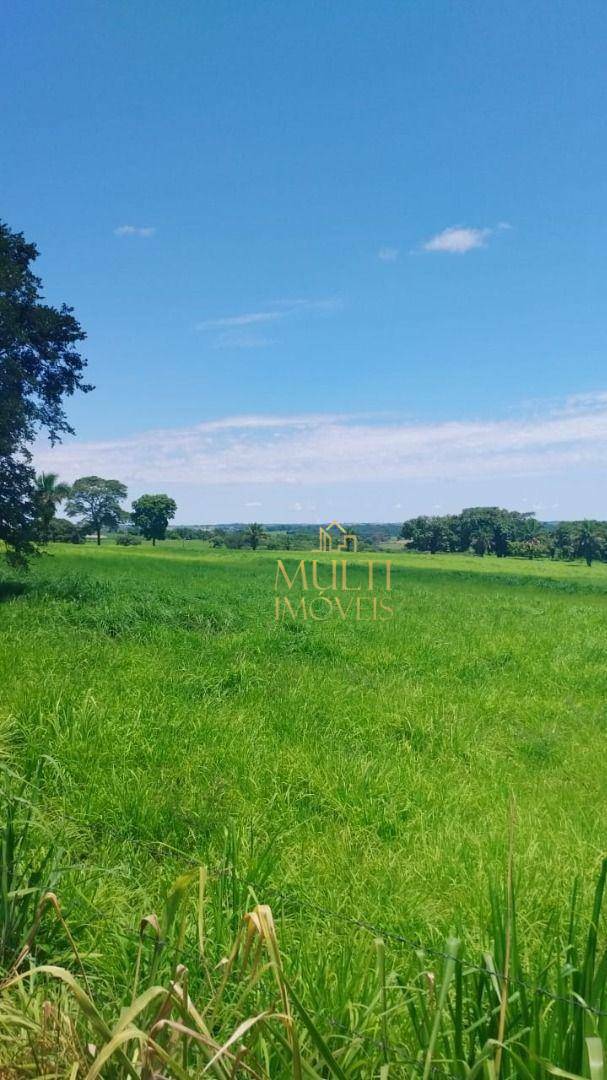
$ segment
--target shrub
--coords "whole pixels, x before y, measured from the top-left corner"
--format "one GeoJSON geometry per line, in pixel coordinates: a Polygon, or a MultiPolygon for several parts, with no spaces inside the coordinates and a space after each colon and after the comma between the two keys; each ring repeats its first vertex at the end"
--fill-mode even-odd
{"type": "Polygon", "coordinates": [[[57,542],[79,544],[84,543],[84,534],[82,529],[67,519],[63,518],[52,518],[49,524],[49,540],[53,542],[57,542]]]}
{"type": "Polygon", "coordinates": [[[532,559],[537,558],[549,558],[552,553],[551,547],[549,542],[546,538],[540,537],[536,537],[525,540],[508,541],[508,554],[515,557],[532,559]]]}
{"type": "Polygon", "coordinates": [[[143,542],[140,537],[129,533],[121,533],[116,538],[116,544],[120,546],[135,546],[139,545],[143,542]]]}

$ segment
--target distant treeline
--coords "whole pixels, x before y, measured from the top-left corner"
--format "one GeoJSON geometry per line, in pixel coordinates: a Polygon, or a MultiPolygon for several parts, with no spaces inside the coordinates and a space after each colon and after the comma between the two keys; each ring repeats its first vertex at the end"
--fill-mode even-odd
{"type": "Polygon", "coordinates": [[[591,520],[545,523],[537,521],[531,512],[510,511],[497,507],[478,507],[465,509],[458,515],[432,516],[419,516],[404,522],[400,534],[412,550],[432,553],[445,552],[473,552],[477,555],[493,554],[499,557],[513,556],[533,558],[585,559],[589,566],[596,559],[607,561],[607,522],[591,520]]]}
{"type": "MultiPolygon", "coordinates": [[[[543,523],[537,520],[532,512],[511,511],[497,507],[477,507],[465,509],[459,514],[439,516],[417,516],[401,524],[349,523],[347,528],[357,535],[359,550],[373,550],[391,543],[422,552],[471,552],[479,556],[573,559],[583,558],[589,565],[595,560],[607,561],[607,522],[591,520],[543,523]]],[[[318,526],[310,524],[300,525],[279,524],[256,526],[255,544],[251,544],[251,526],[234,523],[208,528],[178,526],[167,531],[167,539],[203,540],[215,547],[238,549],[250,546],[259,546],[269,550],[312,550],[318,546],[318,526]]]]}
{"type": "MultiPolygon", "coordinates": [[[[319,539],[319,526],[315,524],[292,524],[276,523],[260,526],[259,545],[267,550],[311,550],[318,547],[319,539]]],[[[239,549],[250,545],[250,525],[242,523],[229,523],[206,528],[193,526],[177,526],[167,530],[167,539],[198,540],[208,541],[214,547],[222,546],[232,549],[239,549]]],[[[365,523],[351,524],[345,523],[348,529],[356,533],[360,550],[373,549],[381,544],[397,539],[401,527],[400,523],[365,523]]]]}
{"type": "MultiPolygon", "coordinates": [[[[594,560],[607,561],[607,522],[592,520],[560,522],[539,522],[532,512],[519,512],[496,507],[465,508],[460,514],[437,516],[418,516],[402,523],[343,523],[358,537],[358,551],[370,551],[390,547],[430,553],[453,552],[525,558],[584,559],[590,566],[594,560]]],[[[142,537],[186,541],[204,541],[214,548],[241,549],[247,548],[283,551],[317,549],[319,541],[318,524],[274,524],[268,525],[236,523],[205,527],[195,526],[167,527],[166,516],[162,518],[155,533],[147,519],[123,513],[116,515],[106,532],[114,533],[118,544],[138,544],[142,537]]],[[[81,543],[91,527],[90,518],[78,524],[63,518],[49,517],[45,527],[45,540],[81,543]]],[[[145,496],[138,501],[165,500],[167,496],[145,496]]]]}

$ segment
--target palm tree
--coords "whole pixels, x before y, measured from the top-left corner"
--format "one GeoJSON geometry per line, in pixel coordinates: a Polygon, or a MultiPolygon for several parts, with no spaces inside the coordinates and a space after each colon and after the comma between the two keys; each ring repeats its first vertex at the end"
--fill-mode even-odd
{"type": "Polygon", "coordinates": [[[56,511],[57,505],[69,496],[71,490],[68,484],[58,481],[58,475],[54,473],[41,473],[35,477],[35,501],[38,519],[38,527],[40,538],[46,544],[50,537],[50,525],[56,511]]]}
{"type": "Polygon", "coordinates": [[[584,558],[588,566],[592,565],[593,559],[602,557],[606,549],[606,538],[600,523],[584,519],[578,526],[573,537],[573,551],[574,557],[580,557],[584,558]]]}
{"type": "Polygon", "coordinates": [[[257,523],[251,523],[248,528],[245,535],[245,542],[248,543],[252,550],[256,550],[261,540],[265,538],[266,535],[261,525],[257,523]]]}

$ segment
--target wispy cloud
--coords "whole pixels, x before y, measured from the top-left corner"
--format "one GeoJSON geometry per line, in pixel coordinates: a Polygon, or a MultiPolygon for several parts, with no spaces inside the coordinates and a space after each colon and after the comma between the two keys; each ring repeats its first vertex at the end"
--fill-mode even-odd
{"type": "Polygon", "coordinates": [[[398,260],[399,253],[399,249],[394,247],[381,247],[377,253],[377,258],[381,261],[391,263],[398,260]]]}
{"type": "Polygon", "coordinates": [[[231,348],[246,349],[264,348],[278,343],[275,339],[240,331],[228,331],[220,334],[213,340],[213,347],[219,349],[231,348]]]}
{"type": "Polygon", "coordinates": [[[216,329],[248,326],[263,323],[274,322],[284,317],[284,313],[277,311],[261,311],[206,320],[197,324],[196,329],[201,331],[211,329],[216,329]]]}
{"type": "Polygon", "coordinates": [[[316,300],[299,298],[273,301],[262,310],[222,316],[206,319],[196,324],[195,329],[199,331],[223,331],[212,340],[215,348],[255,348],[276,344],[276,340],[258,336],[254,334],[244,334],[236,332],[245,328],[277,323],[309,313],[329,313],[339,310],[342,305],[341,299],[333,298],[316,300]]]}
{"type": "Polygon", "coordinates": [[[60,473],[66,480],[93,473],[118,477],[129,483],[188,483],[196,485],[263,483],[316,484],[430,480],[458,478],[479,479],[495,476],[530,477],[607,466],[607,393],[601,392],[568,400],[555,408],[552,404],[513,419],[483,419],[420,424],[335,414],[225,417],[183,429],[145,432],[131,438],[38,448],[35,457],[37,468],[60,473]]]}
{"type": "Polygon", "coordinates": [[[154,235],[156,231],[155,227],[145,226],[145,227],[126,224],[114,228],[114,235],[121,237],[132,236],[143,238],[148,238],[154,235]]]}

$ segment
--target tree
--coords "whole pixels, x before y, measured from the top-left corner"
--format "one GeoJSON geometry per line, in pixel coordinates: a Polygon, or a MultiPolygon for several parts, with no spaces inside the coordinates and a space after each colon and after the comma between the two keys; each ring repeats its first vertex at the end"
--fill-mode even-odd
{"type": "Polygon", "coordinates": [[[68,498],[71,489],[68,484],[59,482],[57,474],[43,472],[35,477],[35,493],[34,497],[37,514],[38,525],[37,529],[40,539],[47,544],[51,535],[51,522],[55,515],[58,504],[68,498]]]}
{"type": "Polygon", "coordinates": [[[600,522],[585,520],[576,524],[572,532],[573,550],[573,558],[585,558],[587,566],[591,566],[594,559],[603,557],[606,550],[606,533],[600,522]]]}
{"type": "Polygon", "coordinates": [[[537,536],[529,539],[508,541],[508,554],[516,557],[532,559],[543,558],[550,558],[553,554],[553,548],[548,536],[537,536]]]}
{"type": "Polygon", "coordinates": [[[499,507],[475,507],[464,509],[458,517],[459,529],[459,550],[465,551],[474,546],[474,540],[484,536],[487,552],[492,552],[500,558],[509,554],[509,541],[529,540],[545,531],[542,525],[535,520],[531,512],[510,511],[499,507]]]}
{"type": "Polygon", "coordinates": [[[266,537],[266,534],[262,526],[258,523],[254,522],[248,526],[244,538],[246,543],[254,550],[258,548],[260,541],[266,537]]]}
{"type": "Polygon", "coordinates": [[[574,532],[573,523],[569,522],[561,522],[557,527],[554,533],[554,540],[555,556],[561,559],[570,560],[574,558],[574,532]]]}
{"type": "Polygon", "coordinates": [[[409,541],[413,550],[427,551],[433,554],[453,550],[457,548],[457,534],[454,528],[455,517],[437,517],[420,516],[404,523],[400,534],[402,538],[409,541]]]}
{"type": "Polygon", "coordinates": [[[94,530],[97,537],[97,544],[101,545],[101,528],[116,528],[126,515],[118,503],[127,497],[127,488],[117,480],[101,478],[97,476],[87,476],[75,481],[66,505],[66,510],[69,516],[82,516],[81,526],[94,530]]]}
{"type": "Polygon", "coordinates": [[[53,542],[80,544],[84,542],[84,535],[83,530],[72,522],[65,518],[53,517],[50,522],[49,529],[49,539],[53,542]]]}
{"type": "Polygon", "coordinates": [[[157,540],[164,540],[169,521],[174,517],[177,509],[175,501],[165,494],[145,494],[132,503],[132,520],[147,540],[151,539],[154,547],[157,540]]]}
{"type": "Polygon", "coordinates": [[[479,528],[477,532],[475,532],[471,538],[470,545],[473,552],[478,556],[482,557],[491,550],[491,534],[488,528],[479,528]]]}
{"type": "Polygon", "coordinates": [[[46,430],[53,445],[63,433],[73,433],[63,410],[63,399],[78,390],[86,392],[93,388],[83,382],[82,373],[86,363],[75,346],[86,337],[70,307],[55,308],[43,302],[40,279],[34,275],[31,265],[39,255],[35,245],[27,242],[21,233],[12,232],[6,224],[0,222],[0,539],[6,543],[9,561],[24,566],[27,557],[34,549],[36,514],[34,478],[29,447],[39,430],[46,430]]]}

